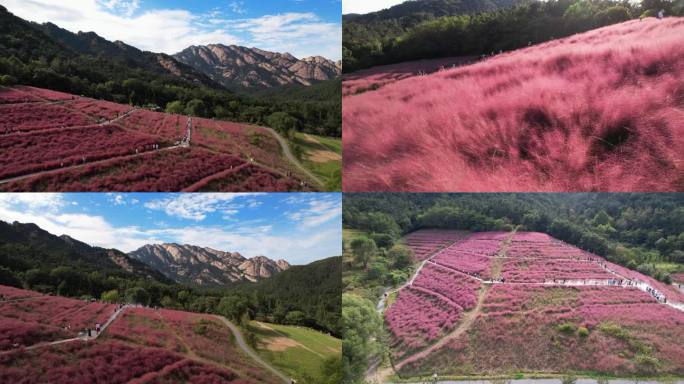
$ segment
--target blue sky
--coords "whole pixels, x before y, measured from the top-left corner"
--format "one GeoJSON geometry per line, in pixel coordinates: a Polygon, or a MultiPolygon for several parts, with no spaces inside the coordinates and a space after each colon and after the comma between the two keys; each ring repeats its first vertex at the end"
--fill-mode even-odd
{"type": "Polygon", "coordinates": [[[335,60],[341,59],[341,0],[209,0],[205,1],[153,0],[0,0],[3,5],[16,15],[25,19],[42,23],[48,21],[73,32],[84,31],[93,31],[110,40],[121,40],[140,49],[174,54],[191,45],[203,45],[217,43],[228,45],[233,44],[280,52],[288,52],[300,58],[319,55],[335,60]]]}
{"type": "Polygon", "coordinates": [[[246,257],[262,255],[275,259],[284,259],[293,264],[304,264],[327,257],[341,255],[341,194],[335,193],[188,194],[164,194],[142,193],[138,194],[70,193],[63,194],[21,193],[17,194],[3,193],[0,197],[0,221],[33,223],[56,235],[66,234],[89,244],[129,252],[145,244],[171,242],[211,247],[223,251],[239,252],[246,257]]]}

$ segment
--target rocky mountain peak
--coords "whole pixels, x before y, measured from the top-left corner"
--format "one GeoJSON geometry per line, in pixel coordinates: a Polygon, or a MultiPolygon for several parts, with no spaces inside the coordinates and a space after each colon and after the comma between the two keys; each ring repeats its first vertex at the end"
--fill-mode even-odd
{"type": "Polygon", "coordinates": [[[205,74],[213,80],[229,88],[243,87],[254,88],[266,88],[292,84],[311,85],[315,82],[329,80],[340,76],[342,70],[336,63],[321,56],[309,57],[301,60],[288,53],[271,52],[255,48],[250,48],[233,45],[211,44],[206,46],[192,46],[172,56],[177,60],[205,74]]]}
{"type": "Polygon", "coordinates": [[[223,285],[238,281],[256,281],[270,277],[290,267],[289,263],[283,260],[275,261],[264,256],[257,256],[249,259],[236,252],[226,252],[207,247],[202,247],[185,244],[165,243],[167,244],[148,244],[128,254],[133,258],[143,262],[162,273],[167,277],[178,282],[201,285],[223,285]]]}

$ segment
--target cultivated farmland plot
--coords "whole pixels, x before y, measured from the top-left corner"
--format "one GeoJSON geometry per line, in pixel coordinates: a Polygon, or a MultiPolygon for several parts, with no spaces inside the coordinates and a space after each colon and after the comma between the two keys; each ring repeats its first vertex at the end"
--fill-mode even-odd
{"type": "Polygon", "coordinates": [[[300,176],[297,167],[282,155],[281,146],[269,130],[261,127],[155,112],[106,101],[97,100],[31,87],[20,86],[11,88],[0,87],[0,190],[9,191],[251,191],[282,191],[315,190],[305,176],[300,176]]]}
{"type": "Polygon", "coordinates": [[[633,20],[510,52],[479,62],[422,76],[412,76],[394,81],[401,74],[389,67],[346,76],[343,116],[344,123],[344,191],[426,191],[507,191],[679,191],[684,189],[684,124],[682,118],[684,99],[684,44],[684,18],[672,18],[633,20]]]}
{"type": "Polygon", "coordinates": [[[391,337],[392,365],[401,376],[430,375],[434,373],[446,375],[486,375],[516,372],[595,372],[620,376],[637,375],[684,375],[684,295],[674,287],[663,284],[649,277],[611,263],[602,258],[540,233],[475,233],[440,251],[426,263],[415,278],[400,291],[396,300],[385,313],[385,321],[391,337]]]}
{"type": "Polygon", "coordinates": [[[276,384],[282,381],[247,357],[237,347],[230,329],[215,316],[170,310],[139,307],[125,307],[113,318],[117,305],[50,296],[0,285],[0,376],[0,382],[11,383],[155,383],[183,382],[206,383],[276,384]],[[99,336],[86,342],[77,334],[87,328],[95,329],[96,324],[104,324],[111,318],[115,319],[99,336]],[[196,331],[202,326],[201,334],[196,331]]]}

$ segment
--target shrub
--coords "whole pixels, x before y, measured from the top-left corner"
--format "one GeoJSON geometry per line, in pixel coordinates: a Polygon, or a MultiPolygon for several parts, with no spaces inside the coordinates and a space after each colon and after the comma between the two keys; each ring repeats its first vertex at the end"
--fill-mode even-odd
{"type": "Polygon", "coordinates": [[[201,335],[205,335],[207,332],[207,324],[202,321],[199,321],[193,328],[193,332],[196,334],[201,335]]]}
{"type": "Polygon", "coordinates": [[[589,334],[589,330],[585,327],[579,327],[577,331],[577,334],[581,337],[587,337],[589,334]]]}
{"type": "Polygon", "coordinates": [[[558,326],[558,331],[565,334],[574,334],[577,329],[576,325],[575,325],[571,323],[564,323],[558,326]]]}

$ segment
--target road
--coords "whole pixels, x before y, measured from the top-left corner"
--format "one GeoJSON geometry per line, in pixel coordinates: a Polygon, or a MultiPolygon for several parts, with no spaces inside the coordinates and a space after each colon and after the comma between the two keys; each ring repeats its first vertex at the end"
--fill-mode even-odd
{"type": "Polygon", "coordinates": [[[273,129],[268,127],[260,127],[267,130],[272,134],[272,135],[280,144],[287,159],[292,163],[304,173],[312,180],[322,188],[325,188],[325,183],[316,176],[302,165],[299,161],[292,153],[289,147],[288,142],[273,129]]]}
{"type": "Polygon", "coordinates": [[[238,345],[244,352],[258,363],[269,370],[278,377],[285,383],[290,384],[290,379],[276,368],[267,362],[262,359],[252,348],[247,345],[241,332],[237,326],[223,316],[216,316],[216,318],[223,322],[227,326],[228,326],[235,336],[236,341],[238,345]]]}

